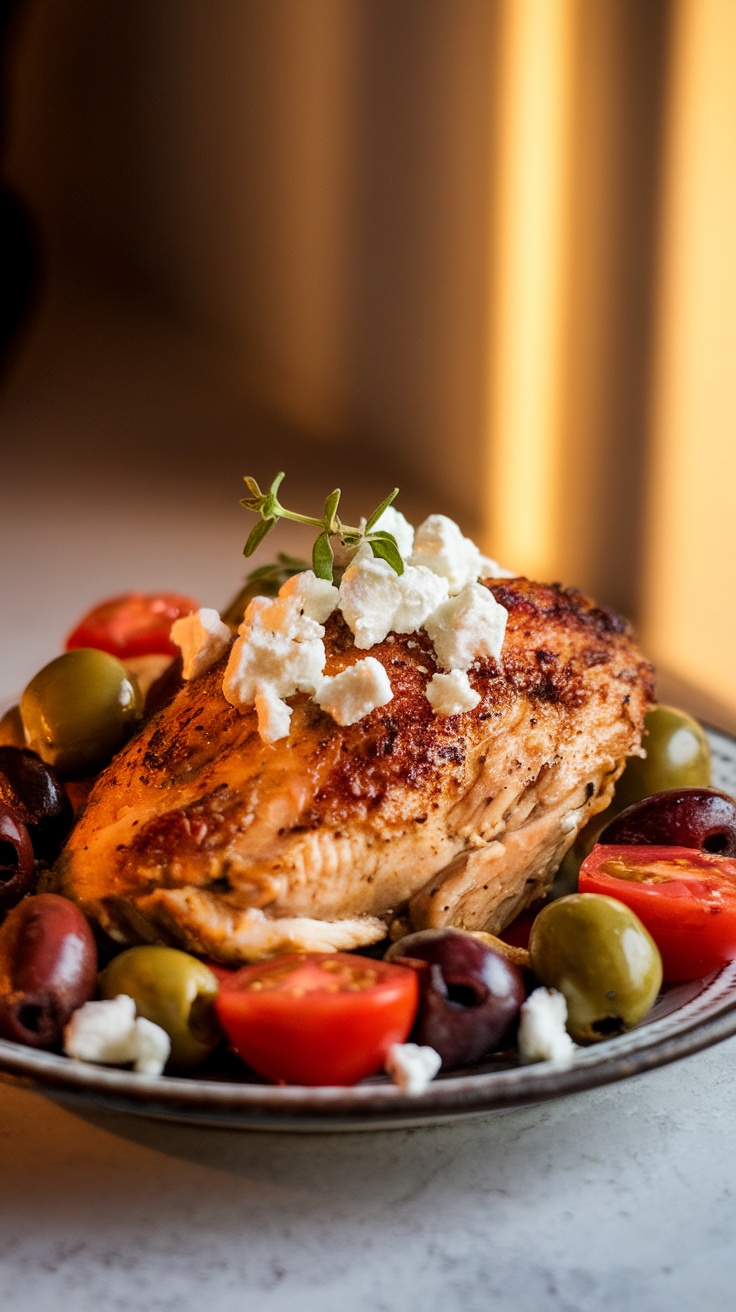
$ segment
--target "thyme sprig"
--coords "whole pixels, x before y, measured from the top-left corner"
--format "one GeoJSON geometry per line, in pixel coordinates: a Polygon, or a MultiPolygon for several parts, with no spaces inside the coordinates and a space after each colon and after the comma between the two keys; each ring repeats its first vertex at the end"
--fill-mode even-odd
{"type": "Polygon", "coordinates": [[[267,491],[263,493],[254,477],[245,476],[244,480],[252,496],[241,500],[241,505],[260,516],[245,544],[244,553],[245,557],[251,556],[281,518],[319,529],[312,551],[312,567],[316,576],[332,582],[335,564],[331,539],[335,537],[351,558],[365,541],[369,544],[374,557],[385,560],[399,576],[404,572],[404,564],[393,535],[375,527],[384,511],[391,505],[398,493],[397,487],[384,499],[365,522],[356,527],[344,523],[337,513],[341,495],[339,488],[331,492],[325,500],[322,518],[302,514],[285,508],[278,499],[278,491],[286,474],[279,472],[267,491]]]}

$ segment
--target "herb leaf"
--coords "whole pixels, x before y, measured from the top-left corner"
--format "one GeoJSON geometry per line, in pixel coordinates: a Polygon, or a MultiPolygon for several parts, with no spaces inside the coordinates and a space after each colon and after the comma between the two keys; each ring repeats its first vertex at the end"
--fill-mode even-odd
{"type": "Polygon", "coordinates": [[[262,492],[257,481],[249,475],[243,478],[252,496],[241,500],[241,505],[260,516],[260,520],[249,534],[243,553],[250,557],[279,519],[285,519],[316,528],[319,532],[313,548],[312,559],[316,576],[333,581],[334,556],[330,538],[335,536],[351,557],[365,540],[369,542],[374,556],[386,560],[399,576],[404,570],[404,565],[395,540],[391,534],[383,531],[373,532],[376,523],[398,494],[398,488],[380,503],[367,522],[356,527],[343,523],[337,513],[341,495],[339,488],[332,491],[325,499],[323,516],[318,518],[286,509],[278,499],[279,488],[285,476],[283,471],[277,474],[266,493],[262,492]]]}
{"type": "Polygon", "coordinates": [[[336,514],[342,491],[338,488],[328,495],[325,501],[324,523],[328,527],[327,532],[333,532],[338,531],[336,527],[336,514]]]}
{"type": "Polygon", "coordinates": [[[394,488],[394,490],[382,501],[369,518],[366,524],[366,534],[370,531],[378,521],[386,509],[392,504],[399,492],[399,488],[394,488]]]}
{"type": "Polygon", "coordinates": [[[404,571],[404,562],[401,556],[396,542],[393,536],[387,532],[380,531],[367,537],[374,557],[385,560],[400,577],[404,571]]]}
{"type": "Polygon", "coordinates": [[[247,557],[251,556],[276,523],[276,518],[263,519],[254,526],[250,533],[243,550],[243,554],[247,557]]]}
{"type": "Polygon", "coordinates": [[[329,538],[329,534],[326,529],[317,538],[314,544],[312,554],[312,565],[315,575],[332,583],[334,558],[332,547],[329,538]]]}

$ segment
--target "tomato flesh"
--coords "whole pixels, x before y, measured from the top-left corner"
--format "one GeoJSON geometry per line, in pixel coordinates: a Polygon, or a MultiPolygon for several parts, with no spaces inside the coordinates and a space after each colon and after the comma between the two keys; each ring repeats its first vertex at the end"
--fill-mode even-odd
{"type": "Polygon", "coordinates": [[[169,637],[171,626],[175,620],[198,609],[198,603],[186,596],[174,593],[145,594],[134,592],[106,600],[88,612],[69,635],[65,644],[66,650],[82,647],[93,647],[110,653],[123,660],[134,657],[157,654],[175,656],[179,650],[169,637]]]}
{"type": "Polygon", "coordinates": [[[664,980],[669,983],[697,979],[736,958],[736,859],[720,857],[684,847],[627,846],[598,844],[580,868],[579,891],[609,895],[626,904],[638,916],[655,940],[662,956],[664,980]]]}
{"type": "Polygon", "coordinates": [[[234,1051],[255,1070],[273,1081],[311,1086],[326,1085],[349,1086],[383,1067],[391,1044],[404,1042],[411,1031],[418,1005],[418,982],[416,973],[408,968],[347,953],[313,954],[302,953],[279,957],[258,965],[245,967],[222,981],[215,1007],[221,1025],[234,1051]]]}

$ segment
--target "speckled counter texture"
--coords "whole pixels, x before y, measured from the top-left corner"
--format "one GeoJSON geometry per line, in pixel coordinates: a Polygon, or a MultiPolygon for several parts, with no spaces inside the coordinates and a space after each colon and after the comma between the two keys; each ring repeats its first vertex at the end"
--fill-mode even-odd
{"type": "Polygon", "coordinates": [[[62,1307],[68,1312],[262,1309],[266,1312],[383,1312],[418,1307],[424,1312],[541,1312],[598,1312],[733,1309],[736,1284],[735,1198],[736,1040],[696,1057],[621,1085],[535,1108],[437,1128],[347,1135],[283,1135],[204,1130],[100,1113],[82,1117],[25,1090],[0,1088],[3,1178],[0,1271],[2,1306],[20,1312],[62,1307]]]}

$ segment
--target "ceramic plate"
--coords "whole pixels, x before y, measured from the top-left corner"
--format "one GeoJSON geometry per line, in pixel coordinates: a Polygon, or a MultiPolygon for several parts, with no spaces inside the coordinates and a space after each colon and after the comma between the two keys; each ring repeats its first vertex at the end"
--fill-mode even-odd
{"type": "MultiPolygon", "coordinates": [[[[736,962],[705,979],[672,988],[662,995],[644,1023],[627,1034],[577,1052],[570,1066],[545,1063],[525,1067],[497,1060],[438,1078],[422,1096],[405,1095],[382,1076],[349,1089],[278,1087],[219,1074],[213,1077],[153,1079],[118,1070],[76,1063],[59,1056],[0,1041],[0,1071],[9,1079],[63,1098],[132,1113],[225,1128],[340,1131],[420,1125],[528,1105],[630,1077],[698,1051],[736,1033],[736,962]]],[[[714,761],[714,784],[736,795],[736,740],[714,730],[708,730],[714,761]]]]}

